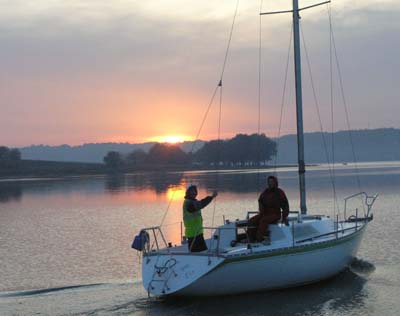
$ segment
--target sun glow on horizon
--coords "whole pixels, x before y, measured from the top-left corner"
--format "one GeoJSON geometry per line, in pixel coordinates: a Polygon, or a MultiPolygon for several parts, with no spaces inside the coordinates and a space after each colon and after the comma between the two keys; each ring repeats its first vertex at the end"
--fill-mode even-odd
{"type": "Polygon", "coordinates": [[[151,138],[151,141],[155,141],[161,143],[165,143],[174,144],[181,143],[185,141],[189,141],[193,139],[189,137],[181,135],[166,135],[162,136],[159,136],[151,138]]]}

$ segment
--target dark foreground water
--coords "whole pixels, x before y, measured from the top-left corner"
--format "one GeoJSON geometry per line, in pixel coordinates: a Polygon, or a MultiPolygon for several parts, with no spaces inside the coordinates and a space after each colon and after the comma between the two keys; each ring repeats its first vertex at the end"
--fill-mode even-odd
{"type": "MultiPolygon", "coordinates": [[[[124,176],[57,179],[28,179],[17,181],[0,181],[0,315],[259,315],[400,315],[400,219],[400,163],[361,164],[358,172],[362,190],[380,194],[374,209],[375,219],[369,226],[357,257],[350,268],[334,278],[314,285],[285,290],[214,298],[192,299],[149,299],[141,284],[139,257],[130,247],[133,236],[141,227],[159,225],[168,207],[168,201],[173,199],[164,221],[167,240],[177,244],[180,238],[181,204],[185,186],[189,183],[197,183],[202,197],[217,186],[220,193],[217,201],[204,211],[206,225],[222,223],[222,216],[233,219],[244,216],[246,211],[256,209],[258,193],[270,171],[223,171],[217,178],[215,174],[206,172],[151,174],[147,173],[124,176]]],[[[328,170],[322,166],[312,168],[307,172],[308,205],[310,213],[322,213],[334,216],[331,184],[328,170]]],[[[344,197],[359,191],[356,179],[357,173],[351,165],[336,166],[335,179],[340,209],[344,197]]],[[[299,206],[296,171],[289,168],[278,170],[281,187],[285,189],[293,211],[299,206]]]]}

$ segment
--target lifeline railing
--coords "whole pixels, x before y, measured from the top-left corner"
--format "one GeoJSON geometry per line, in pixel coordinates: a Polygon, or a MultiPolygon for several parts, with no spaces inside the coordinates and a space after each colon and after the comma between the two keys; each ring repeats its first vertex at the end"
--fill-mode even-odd
{"type": "MultiPolygon", "coordinates": [[[[199,255],[204,256],[215,255],[219,255],[225,250],[228,245],[233,246],[231,242],[236,241],[238,229],[244,228],[251,228],[247,220],[237,220],[231,221],[227,220],[224,224],[233,223],[233,226],[203,227],[203,230],[211,234],[205,234],[211,238],[205,237],[208,246],[208,250],[204,252],[191,252],[191,255],[199,255]],[[221,241],[224,241],[223,245],[221,245],[221,241]]],[[[181,244],[177,247],[172,247],[172,243],[168,242],[160,226],[155,226],[142,229],[144,231],[148,234],[146,241],[146,245],[143,246],[143,254],[144,256],[161,251],[171,254],[187,254],[187,239],[181,235],[181,244]],[[183,249],[178,249],[181,247],[186,247],[183,249]]],[[[248,241],[249,237],[247,230],[245,229],[246,238],[248,241]]]]}
{"type": "MultiPolygon", "coordinates": [[[[360,221],[368,221],[372,219],[371,212],[372,207],[378,196],[377,194],[370,196],[365,192],[362,192],[348,196],[344,200],[344,221],[336,220],[336,229],[333,231],[328,233],[310,237],[300,240],[295,240],[295,227],[294,222],[300,219],[309,219],[313,218],[317,219],[322,217],[319,215],[299,215],[299,212],[289,212],[300,216],[296,218],[288,218],[289,222],[292,222],[292,229],[293,245],[311,240],[328,236],[335,233],[338,238],[339,234],[352,229],[357,230],[357,222],[360,221]],[[363,217],[359,217],[358,212],[357,208],[355,218],[347,218],[348,206],[348,201],[359,196],[364,197],[364,202],[367,207],[367,212],[363,217]],[[354,221],[356,222],[356,227],[347,228],[343,228],[343,222],[354,221]],[[342,229],[339,229],[339,224],[342,224],[342,229]]],[[[152,235],[152,239],[148,239],[146,246],[143,249],[143,255],[162,250],[171,253],[173,249],[174,252],[177,250],[172,248],[172,244],[167,241],[160,226],[155,226],[141,229],[150,235],[152,235]],[[158,234],[161,238],[157,238],[158,234]],[[162,243],[164,247],[160,245],[162,243]]],[[[221,248],[221,240],[225,231],[231,230],[236,230],[242,226],[237,225],[230,227],[223,226],[215,227],[204,227],[203,230],[211,232],[209,248],[207,252],[197,253],[191,253],[191,255],[216,255],[220,254],[221,248]]],[[[180,224],[180,236],[181,246],[184,246],[186,241],[183,237],[182,221],[180,224]]],[[[257,212],[248,211],[246,219],[248,220],[252,214],[259,213],[257,212]]],[[[224,220],[224,225],[230,222],[224,220]]],[[[248,227],[248,223],[243,226],[248,227]]],[[[232,221],[233,224],[238,221],[232,221]]]]}
{"type": "Polygon", "coordinates": [[[157,252],[158,250],[159,252],[160,248],[159,242],[157,236],[157,232],[160,235],[165,247],[162,249],[166,249],[170,248],[167,246],[169,246],[165,238],[160,226],[155,226],[151,227],[147,227],[140,230],[146,232],[148,235],[150,231],[151,232],[153,236],[154,240],[151,246],[150,243],[151,239],[149,237],[145,242],[144,240],[145,245],[143,247],[143,253],[144,255],[149,253],[153,251],[154,245],[156,246],[157,252]]]}
{"type": "MultiPolygon", "coordinates": [[[[365,192],[360,192],[349,196],[344,199],[344,218],[346,221],[347,217],[347,205],[348,201],[356,197],[360,196],[364,196],[364,202],[367,207],[367,212],[368,213],[364,214],[365,218],[369,218],[372,207],[379,194],[376,194],[372,196],[370,196],[365,192]]],[[[356,217],[358,220],[358,209],[356,209],[356,217]]]]}
{"type": "MultiPolygon", "coordinates": [[[[145,243],[146,243],[143,247],[143,254],[144,256],[153,252],[157,252],[161,250],[170,253],[174,250],[176,250],[172,247],[172,243],[168,242],[167,241],[163,232],[160,226],[150,227],[144,228],[141,230],[149,234],[145,243]]],[[[230,230],[235,230],[238,228],[235,226],[233,227],[202,227],[206,231],[210,231],[210,242],[208,251],[203,253],[190,253],[193,255],[200,255],[219,254],[221,249],[220,248],[220,242],[223,237],[223,232],[230,230]]],[[[181,246],[187,245],[187,239],[183,238],[182,233],[181,234],[181,246]]]]}

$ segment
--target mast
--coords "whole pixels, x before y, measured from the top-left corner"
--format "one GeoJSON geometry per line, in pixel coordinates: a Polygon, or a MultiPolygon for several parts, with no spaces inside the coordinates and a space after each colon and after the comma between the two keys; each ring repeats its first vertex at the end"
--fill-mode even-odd
{"type": "Polygon", "coordinates": [[[293,0],[293,28],[294,56],[295,79],[296,99],[296,106],[297,128],[298,162],[299,185],[300,189],[300,204],[301,214],[307,214],[306,199],[305,176],[304,148],[303,114],[302,105],[302,93],[301,70],[300,40],[299,27],[299,21],[300,17],[299,15],[298,0],[293,0]]]}
{"type": "Polygon", "coordinates": [[[330,3],[330,0],[300,8],[298,5],[298,0],[293,0],[293,6],[292,10],[277,11],[260,13],[260,15],[278,14],[285,13],[293,13],[293,27],[294,57],[295,79],[296,101],[297,134],[298,156],[298,169],[300,193],[300,204],[301,214],[307,214],[306,198],[305,175],[304,148],[303,114],[302,105],[301,59],[300,50],[300,35],[299,22],[300,18],[299,11],[330,3]]]}

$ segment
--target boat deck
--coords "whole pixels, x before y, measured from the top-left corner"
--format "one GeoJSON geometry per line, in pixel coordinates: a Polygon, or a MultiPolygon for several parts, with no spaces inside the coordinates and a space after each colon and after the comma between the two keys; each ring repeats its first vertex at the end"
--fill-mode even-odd
{"type": "Polygon", "coordinates": [[[251,253],[255,254],[292,248],[303,248],[343,239],[353,234],[362,228],[366,222],[335,222],[327,216],[307,216],[298,221],[296,216],[289,217],[289,225],[279,224],[274,224],[270,225],[270,239],[254,243],[247,242],[246,238],[240,239],[248,227],[246,220],[230,222],[228,221],[223,225],[212,230],[214,230],[211,238],[206,239],[208,250],[196,253],[189,252],[187,243],[172,247],[168,247],[158,250],[150,251],[147,255],[185,255],[208,256],[216,256],[227,257],[238,256],[251,253]]]}

